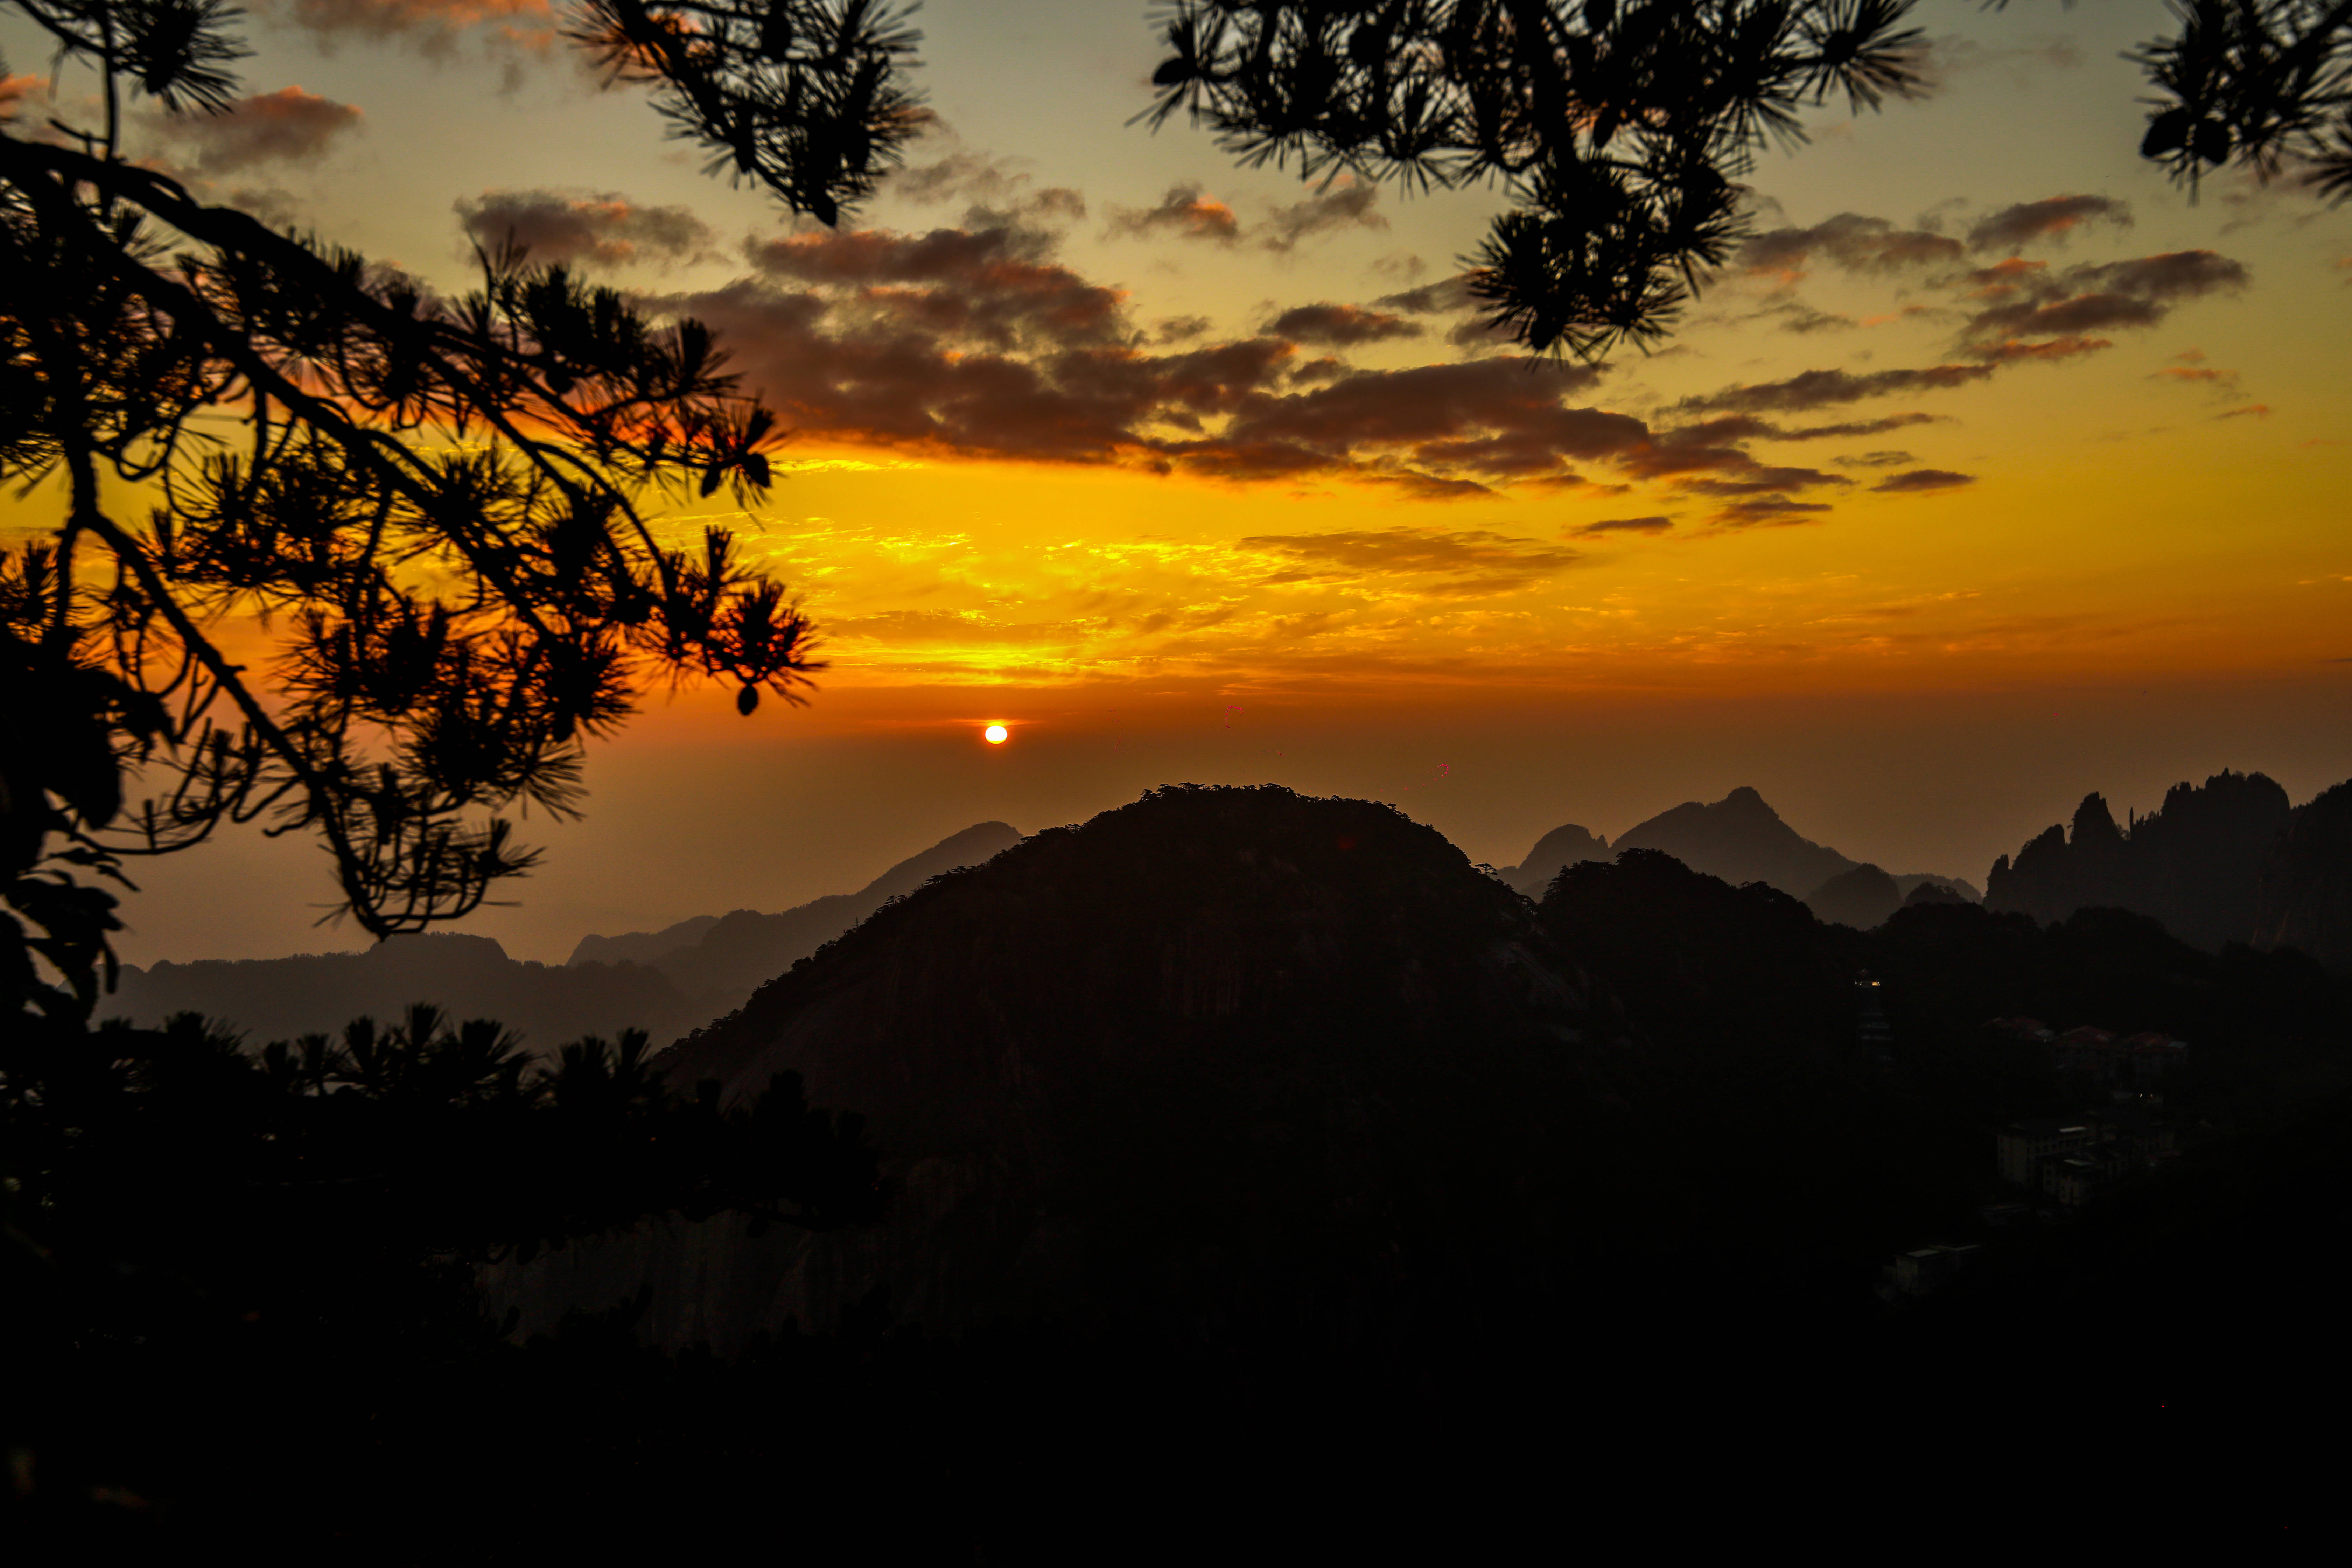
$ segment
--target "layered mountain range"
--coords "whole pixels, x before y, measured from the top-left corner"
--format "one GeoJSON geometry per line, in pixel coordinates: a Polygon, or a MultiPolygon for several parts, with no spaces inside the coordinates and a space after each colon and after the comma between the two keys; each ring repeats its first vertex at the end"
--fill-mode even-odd
{"type": "Polygon", "coordinates": [[[1962,880],[1924,872],[1895,876],[1805,838],[1787,825],[1753,787],[1740,786],[1715,804],[1686,802],[1640,823],[1612,843],[1578,825],[1562,826],[1543,836],[1520,865],[1499,871],[1504,879],[1530,898],[1538,898],[1565,866],[1610,858],[1630,848],[1654,849],[1672,856],[1691,868],[1738,886],[1759,881],[1813,904],[1821,918],[1865,929],[1879,923],[1922,887],[1975,902],[1981,895],[1962,880]]]}
{"type": "MultiPolygon", "coordinates": [[[[2055,825],[1992,868],[1984,895],[1964,880],[1928,873],[1892,874],[1801,837],[1751,787],[1710,803],[1686,802],[1636,825],[1613,842],[1571,823],[1542,835],[1521,864],[1496,873],[1527,898],[1539,898],[1564,868],[1637,849],[1658,851],[1734,886],[1760,883],[1799,899],[1822,921],[1869,931],[1907,903],[1958,900],[2055,922],[2082,908],[2116,907],[2154,917],[2184,940],[2213,952],[2231,941],[2304,949],[2336,969],[2352,971],[2352,784],[2340,785],[2298,808],[2263,774],[2222,773],[2200,786],[2176,785],[2158,811],[2119,826],[2100,795],[2086,796],[2069,827],[2055,825]]],[[[197,1011],[262,1040],[337,1032],[353,1016],[390,1017],[424,1000],[459,1016],[498,1017],[538,1049],[635,1026],[666,1042],[740,1008],[763,983],[940,874],[987,861],[1021,840],[1014,828],[992,821],[970,827],[888,869],[864,888],[770,914],[748,910],[698,917],[655,931],[583,937],[563,966],[515,961],[491,938],[443,934],[398,938],[363,952],[129,966],[104,1012],[152,1026],[178,1012],[197,1011]]]]}
{"type": "MultiPolygon", "coordinates": [[[[950,1338],[1047,1321],[1076,1335],[1119,1334],[1215,1361],[1232,1346],[1373,1357],[1473,1343],[1507,1312],[1591,1313],[1601,1299],[1639,1333],[1731,1290],[1802,1323],[1843,1300],[1855,1258],[1972,1211],[1982,1109],[2048,1072],[2037,1055],[1984,1040],[1984,1019],[2021,1013],[2194,1037],[2209,1081],[2223,1082],[2332,1007],[2342,985],[2298,953],[2200,954],[2143,917],[2095,909],[2047,927],[1925,882],[1875,931],[1832,921],[1759,877],[1737,886],[1644,846],[1572,864],[1530,902],[1428,828],[1378,803],[1301,798],[1283,789],[1177,787],[1031,839],[890,903],[662,1055],[660,1070],[738,1105],[794,1073],[813,1103],[862,1113],[893,1194],[878,1224],[824,1234],[672,1219],[488,1271],[489,1306],[530,1332],[555,1329],[569,1310],[642,1302],[636,1331],[661,1344],[738,1352],[767,1335],[878,1320],[950,1338]],[[1865,1016],[1855,980],[1865,972],[1885,985],[1865,1016]]],[[[1815,892],[1885,899],[1894,879],[1858,866],[1815,892]]]]}
{"type": "Polygon", "coordinates": [[[936,875],[987,859],[1021,837],[1001,821],[975,825],[892,867],[856,893],[830,895],[772,915],[747,910],[685,921],[658,931],[584,938],[563,966],[514,960],[491,938],[448,933],[396,937],[362,952],[299,955],[279,959],[127,965],[104,1013],[152,1027],[175,1013],[194,1011],[227,1023],[257,1041],[336,1034],[359,1016],[387,1020],[426,1000],[458,1017],[496,1017],[534,1048],[547,1051],[592,1033],[610,1038],[625,1028],[643,1028],[659,1044],[740,1006],[760,984],[936,875]]]}

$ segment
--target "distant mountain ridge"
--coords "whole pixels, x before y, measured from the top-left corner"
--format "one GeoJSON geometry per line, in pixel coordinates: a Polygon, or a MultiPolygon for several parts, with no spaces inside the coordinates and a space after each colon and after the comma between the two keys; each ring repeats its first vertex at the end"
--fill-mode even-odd
{"type": "Polygon", "coordinates": [[[741,1005],[759,986],[865,920],[892,899],[910,894],[936,876],[985,861],[1022,840],[1022,834],[1003,822],[989,821],[965,828],[921,853],[895,865],[855,893],[825,896],[772,915],[740,909],[721,917],[698,917],[655,932],[583,938],[568,962],[575,966],[625,954],[655,969],[704,1009],[704,1018],[718,1018],[741,1005]]]}
{"type": "Polygon", "coordinates": [[[119,990],[100,1010],[151,1027],[179,1012],[194,1011],[235,1027],[257,1042],[317,1033],[338,1037],[348,1021],[363,1016],[388,1020],[425,1001],[459,1018],[493,1017],[542,1052],[593,1033],[610,1039],[626,1028],[644,1028],[657,1046],[739,1007],[761,984],[936,875],[989,858],[1022,837],[1004,823],[989,821],[965,829],[888,869],[856,893],[826,896],[773,915],[741,909],[725,917],[698,916],[654,932],[583,938],[563,966],[512,960],[494,938],[446,932],[397,937],[359,952],[124,967],[119,990]]]}
{"type": "Polygon", "coordinates": [[[151,1027],[181,1012],[194,1012],[235,1028],[255,1044],[317,1033],[339,1037],[347,1023],[362,1016],[390,1023],[421,1002],[459,1019],[487,1017],[498,1020],[535,1049],[549,1050],[592,1034],[610,1039],[628,1027],[643,1028],[658,1043],[694,1026],[703,1019],[668,978],[643,965],[622,963],[570,968],[510,959],[495,938],[436,931],[394,937],[362,952],[252,960],[124,965],[117,991],[100,1005],[101,1014],[151,1027]]]}
{"type": "Polygon", "coordinates": [[[1760,881],[1809,902],[1825,895],[1836,913],[1821,915],[1850,925],[1869,915],[1868,925],[1877,924],[1923,884],[1938,887],[1975,903],[1981,896],[1972,885],[1957,879],[1925,872],[1893,876],[1806,838],[1789,826],[1754,787],[1741,785],[1716,803],[1686,802],[1640,823],[1612,843],[1579,826],[1569,825],[1545,834],[1520,866],[1501,870],[1503,879],[1530,898],[1539,898],[1561,868],[1586,860],[1606,860],[1628,848],[1659,849],[1694,869],[1737,886],[1760,881]],[[1877,879],[1885,879],[1894,890],[1890,899],[1877,879]]]}

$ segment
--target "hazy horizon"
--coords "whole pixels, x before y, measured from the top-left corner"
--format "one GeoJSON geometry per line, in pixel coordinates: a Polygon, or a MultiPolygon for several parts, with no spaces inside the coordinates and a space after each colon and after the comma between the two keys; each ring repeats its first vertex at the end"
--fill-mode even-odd
{"type": "MultiPolygon", "coordinates": [[[[1508,864],[1565,821],[1613,837],[1656,811],[1751,784],[1801,833],[1861,860],[1971,879],[2095,789],[2124,816],[2224,767],[2270,773],[2299,801],[2352,774],[2352,453],[2339,347],[2352,242],[2309,194],[2217,170],[2194,200],[2138,154],[2147,83],[2123,55],[2166,26],[2162,7],[1923,5],[1932,90],[1874,114],[1809,111],[1809,145],[1765,153],[1752,180],[1756,231],[1658,353],[1535,368],[1479,332],[1452,281],[1504,198],[1492,188],[1419,195],[1238,166],[1201,131],[1131,125],[1161,47],[1139,8],[1057,0],[929,0],[916,83],[938,117],[872,200],[831,231],[703,174],[642,100],[559,61],[541,0],[289,8],[250,17],[243,99],[219,120],[138,121],[139,145],[206,195],[304,225],[449,290],[470,286],[469,245],[510,234],[656,310],[697,312],[794,435],[758,509],[687,501],[660,523],[678,536],[723,521],[806,604],[831,662],[809,706],[737,717],[724,691],[664,696],[590,759],[584,825],[522,825],[548,863],[461,928],[555,959],[581,935],[837,892],[971,822],[1072,823],[1167,782],[1259,782],[1394,802],[1486,862],[1508,864]]],[[[131,869],[124,957],[278,956],[359,940],[310,923],[333,896],[315,848],[244,839],[131,869]]],[[[55,496],[0,497],[0,536],[54,529],[55,496]]],[[[47,77],[0,82],[25,116],[42,111],[47,77]]],[[[0,30],[17,65],[38,47],[0,30]]]]}
{"type": "MultiPolygon", "coordinates": [[[[719,696],[698,692],[655,711],[590,760],[590,815],[576,825],[525,824],[526,837],[549,851],[543,869],[506,890],[516,905],[485,910],[448,929],[497,937],[513,958],[561,963],[582,936],[645,930],[744,907],[771,912],[863,886],[890,866],[975,823],[1001,819],[1024,833],[1086,819],[1162,784],[1280,784],[1304,794],[1382,799],[1441,831],[1475,862],[1512,866],[1549,830],[1572,821],[1612,840],[1661,811],[1752,785],[1801,836],[1895,873],[1931,872],[1982,885],[1990,864],[2100,793],[2121,823],[2158,808],[2168,788],[2229,769],[2274,777],[2297,805],[2352,774],[2352,725],[2309,725],[2307,695],[2288,690],[2262,704],[2238,689],[1950,694],[1933,705],[1914,698],[1847,700],[1801,724],[1777,706],[1683,703],[1664,711],[1556,714],[1544,725],[1504,726],[1402,709],[1396,733],[1369,735],[1282,700],[1212,709],[1180,695],[1147,726],[1105,735],[1092,721],[1024,721],[1003,748],[978,739],[979,723],[890,727],[870,699],[830,704],[831,726],[787,720],[800,733],[730,729],[716,722],[719,696]],[[2167,733],[2165,714],[2200,738],[2167,733]],[[679,813],[681,796],[709,808],[679,813]]],[[[326,859],[306,839],[263,840],[252,832],[179,857],[135,865],[119,949],[126,963],[270,957],[368,946],[353,927],[312,925],[331,896],[326,859]],[[216,901],[224,884],[247,894],[233,910],[216,901]]]]}

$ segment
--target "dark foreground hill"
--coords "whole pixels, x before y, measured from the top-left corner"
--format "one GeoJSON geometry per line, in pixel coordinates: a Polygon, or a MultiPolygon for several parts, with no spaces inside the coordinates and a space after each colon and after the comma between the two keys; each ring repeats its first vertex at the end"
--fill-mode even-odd
{"type": "Polygon", "coordinates": [[[504,1271],[489,1281],[494,1306],[520,1308],[526,1328],[650,1289],[652,1338],[731,1350],[791,1322],[825,1330],[877,1300],[897,1321],[940,1332],[1040,1319],[1210,1350],[1229,1338],[1382,1342],[1549,1293],[1534,1277],[1559,1259],[1538,1242],[1559,1197],[1546,1161],[1587,1143],[1576,1131],[1623,1073],[1614,1025],[1596,1030],[1582,984],[1522,900],[1434,832],[1377,803],[1306,799],[1282,790],[1178,787],[1018,845],[988,864],[930,882],[761,989],[740,1012],[679,1043],[664,1059],[675,1080],[715,1079],[731,1100],[791,1070],[803,1075],[813,1102],[861,1110],[898,1191],[882,1226],[853,1233],[750,1237],[726,1221],[665,1226],[504,1271]]]}

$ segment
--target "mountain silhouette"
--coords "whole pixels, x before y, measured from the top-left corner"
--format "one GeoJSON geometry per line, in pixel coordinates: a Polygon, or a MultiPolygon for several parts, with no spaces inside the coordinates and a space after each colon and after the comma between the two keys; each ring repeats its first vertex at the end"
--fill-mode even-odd
{"type": "Polygon", "coordinates": [[[1519,866],[1501,869],[1498,873],[1507,884],[1530,898],[1539,900],[1555,877],[1567,866],[1590,861],[1601,861],[1611,858],[1607,840],[1575,824],[1559,826],[1542,836],[1519,866]]]}
{"type": "Polygon", "coordinates": [[[128,966],[103,1013],[151,1027],[179,1012],[196,1012],[236,1028],[257,1042],[317,1034],[338,1036],[354,1017],[394,1018],[415,1003],[429,1002],[458,1018],[487,1017],[499,1021],[535,1050],[548,1051],[593,1033],[608,1038],[635,1026],[663,1043],[739,1007],[758,985],[883,906],[943,871],[986,859],[1021,837],[1003,823],[976,825],[895,866],[856,893],[827,896],[772,916],[748,910],[687,920],[656,932],[584,938],[563,966],[512,960],[494,938],[452,933],[394,937],[362,952],[128,966]]]}
{"type": "Polygon", "coordinates": [[[1310,799],[1268,787],[1168,787],[1076,827],[1049,830],[890,905],[760,990],[741,1011],[681,1041],[661,1059],[674,1081],[716,1080],[730,1102],[755,1092],[780,1070],[803,1074],[812,1103],[860,1110],[898,1191],[881,1226],[852,1233],[745,1235],[726,1219],[660,1227],[500,1269],[488,1281],[497,1311],[520,1308],[526,1332],[574,1303],[598,1307],[651,1287],[644,1331],[661,1342],[740,1346],[761,1330],[831,1326],[864,1300],[886,1299],[896,1320],[950,1333],[1041,1314],[1195,1342],[1235,1322],[1367,1326],[1485,1299],[1475,1283],[1519,1267],[1529,1204],[1528,1152],[1579,1147],[1570,1127],[1621,1059],[1595,1041],[1582,986],[1525,900],[1481,872],[1438,833],[1374,802],[1310,799]]]}
{"type": "MultiPolygon", "coordinates": [[[[1859,862],[1804,837],[1788,826],[1752,786],[1740,786],[1713,805],[1688,801],[1638,824],[1615,840],[1615,851],[1636,847],[1663,851],[1696,871],[1738,885],[1760,881],[1799,899],[1806,899],[1832,880],[1857,869],[1859,862]]],[[[1941,885],[1975,902],[1979,894],[1966,881],[1928,873],[1912,873],[1893,878],[1902,897],[1924,883],[1941,885]]]]}
{"type": "Polygon", "coordinates": [[[2200,785],[2175,784],[2158,811],[2118,826],[2103,795],[2085,795],[2068,826],[2053,826],[2025,844],[2014,858],[2000,857],[1988,876],[1987,905],[1994,910],[2025,913],[2044,923],[2063,920],[2080,908],[2119,908],[2153,917],[2180,939],[2210,952],[2257,933],[2259,889],[2267,858],[2286,827],[2293,809],[2284,789],[2263,774],[2222,772],[2200,785]]]}
{"type": "Polygon", "coordinates": [[[774,914],[739,909],[722,917],[698,917],[654,932],[583,938],[568,962],[575,965],[627,953],[660,972],[700,1011],[698,1022],[719,1017],[740,1007],[759,986],[872,914],[891,899],[909,894],[935,876],[987,860],[1019,841],[1022,835],[1004,823],[992,821],[970,826],[893,867],[855,893],[829,895],[774,914]]]}
{"type": "Polygon", "coordinates": [[[2352,781],[2334,786],[2295,810],[2267,854],[2256,881],[2252,936],[2257,946],[2298,948],[2343,974],[2352,975],[2352,781]]]}
{"type": "MultiPolygon", "coordinates": [[[[1881,924],[1906,902],[1905,894],[1895,879],[1875,865],[1864,864],[1832,877],[1805,898],[1804,902],[1820,921],[1869,931],[1881,924]]],[[[1946,897],[1956,899],[1959,896],[1933,883],[1920,883],[1920,889],[1935,889],[1946,897]]]]}
{"type": "Polygon", "coordinates": [[[363,1016],[388,1022],[418,1002],[430,1002],[457,1018],[493,1017],[542,1052],[593,1033],[609,1038],[625,1027],[643,1027],[656,1039],[673,1037],[705,1018],[666,976],[644,965],[603,963],[567,967],[511,960],[495,939],[457,932],[394,936],[366,951],[247,961],[205,961],[124,966],[117,990],[100,1010],[143,1026],[157,1026],[174,1013],[195,1012],[230,1026],[256,1043],[318,1034],[340,1037],[348,1022],[363,1016]]]}

